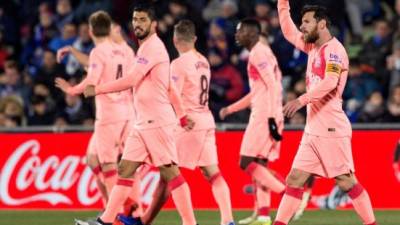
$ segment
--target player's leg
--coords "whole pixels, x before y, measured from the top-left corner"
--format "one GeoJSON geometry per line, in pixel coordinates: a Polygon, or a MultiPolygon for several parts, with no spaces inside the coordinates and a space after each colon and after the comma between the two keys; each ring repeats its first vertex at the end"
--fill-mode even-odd
{"type": "Polygon", "coordinates": [[[97,186],[102,196],[102,198],[103,206],[106,207],[106,204],[108,200],[108,193],[104,184],[101,168],[99,159],[97,153],[98,155],[96,148],[96,142],[94,133],[93,133],[90,139],[87,149],[86,158],[87,164],[91,169],[95,177],[97,186]]]}
{"type": "Polygon", "coordinates": [[[285,193],[280,203],[277,214],[275,220],[274,225],[287,225],[289,221],[297,210],[301,203],[303,192],[303,186],[307,180],[311,175],[310,173],[297,169],[292,169],[287,177],[286,182],[287,185],[285,193]]]}
{"type": "Polygon", "coordinates": [[[149,158],[149,154],[145,144],[138,130],[134,129],[130,133],[126,141],[126,145],[124,147],[122,158],[119,164],[118,169],[118,180],[112,191],[105,211],[98,221],[101,223],[112,223],[115,219],[119,210],[122,205],[127,199],[131,192],[134,181],[134,176],[137,169],[141,165],[149,158]]]}
{"type": "Polygon", "coordinates": [[[296,212],[293,218],[293,220],[298,220],[303,215],[304,211],[307,206],[311,196],[312,189],[314,182],[315,179],[313,175],[312,177],[310,177],[306,183],[305,188],[305,190],[303,194],[302,200],[299,208],[296,212]]]}
{"type": "Polygon", "coordinates": [[[369,196],[367,192],[363,187],[356,179],[354,174],[346,174],[335,177],[336,183],[341,190],[347,192],[349,197],[352,199],[353,206],[355,210],[365,225],[377,225],[376,221],[371,203],[369,196]]]}
{"type": "Polygon", "coordinates": [[[119,164],[118,171],[118,179],[116,184],[112,189],[106,209],[103,214],[97,221],[101,224],[112,224],[114,221],[118,213],[122,203],[126,201],[131,192],[134,181],[134,174],[137,169],[143,162],[136,162],[128,160],[122,159],[119,164]]]}
{"type": "Polygon", "coordinates": [[[141,223],[145,225],[151,224],[151,223],[156,217],[161,210],[163,206],[166,202],[168,199],[170,195],[170,193],[167,187],[167,182],[162,179],[160,179],[157,187],[154,193],[153,194],[153,198],[149,206],[146,210],[142,217],[140,219],[141,223]]]}
{"type": "Polygon", "coordinates": [[[280,181],[263,165],[257,162],[259,158],[266,159],[275,151],[274,147],[276,143],[269,135],[259,131],[262,130],[268,130],[267,123],[258,122],[256,121],[250,120],[245,132],[241,146],[240,153],[240,168],[250,175],[257,184],[262,185],[265,189],[269,189],[274,192],[278,193],[282,193],[285,189],[285,185],[280,181]]]}
{"type": "Polygon", "coordinates": [[[241,155],[240,160],[240,168],[250,175],[256,182],[257,184],[262,185],[264,189],[269,189],[274,192],[279,193],[283,193],[285,189],[285,185],[270,172],[265,166],[258,163],[258,158],[256,157],[251,156],[241,155]]]}
{"type": "Polygon", "coordinates": [[[221,224],[223,225],[234,224],[233,219],[231,203],[230,192],[229,188],[217,165],[212,165],[208,166],[200,167],[203,174],[210,183],[212,190],[213,195],[219,207],[220,212],[221,216],[221,224]]]}
{"type": "Polygon", "coordinates": [[[164,180],[168,182],[168,189],[171,193],[174,203],[181,217],[183,225],[196,225],[196,220],[194,214],[190,193],[190,190],[188,185],[183,177],[180,173],[179,168],[175,165],[169,164],[171,165],[164,165],[159,167],[161,176],[164,180]]]}

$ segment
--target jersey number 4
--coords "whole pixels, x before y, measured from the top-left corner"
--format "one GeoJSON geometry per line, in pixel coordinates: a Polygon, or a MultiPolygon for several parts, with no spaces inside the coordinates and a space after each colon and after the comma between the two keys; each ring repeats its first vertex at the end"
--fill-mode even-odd
{"type": "Polygon", "coordinates": [[[118,79],[122,78],[123,70],[122,65],[120,64],[118,64],[116,76],[116,79],[118,79]]]}

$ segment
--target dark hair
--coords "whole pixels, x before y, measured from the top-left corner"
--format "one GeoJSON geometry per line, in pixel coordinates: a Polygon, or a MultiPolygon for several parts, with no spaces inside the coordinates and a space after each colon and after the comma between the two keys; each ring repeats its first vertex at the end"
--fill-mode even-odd
{"type": "Polygon", "coordinates": [[[304,6],[301,12],[301,16],[303,17],[307,12],[314,12],[314,17],[318,23],[319,22],[322,20],[325,20],[328,28],[331,26],[331,21],[329,17],[327,9],[325,7],[317,5],[308,5],[304,6]]]}
{"type": "Polygon", "coordinates": [[[259,22],[258,21],[258,20],[251,18],[246,18],[242,20],[241,19],[241,24],[242,26],[246,26],[249,27],[254,28],[256,29],[258,34],[262,33],[261,32],[261,26],[259,22]]]}
{"type": "Polygon", "coordinates": [[[104,37],[109,35],[110,34],[111,26],[111,18],[107,12],[103,11],[98,11],[94,13],[89,17],[89,23],[92,29],[92,32],[95,37],[104,37]]]}
{"type": "Polygon", "coordinates": [[[178,38],[184,41],[189,42],[193,40],[195,38],[196,34],[195,26],[193,22],[189,20],[183,19],[184,20],[180,20],[174,27],[174,34],[177,35],[178,38]]]}
{"type": "Polygon", "coordinates": [[[133,12],[143,12],[147,13],[147,14],[151,21],[157,20],[156,19],[156,17],[155,10],[151,3],[142,3],[137,5],[136,5],[133,10],[133,12]]]}

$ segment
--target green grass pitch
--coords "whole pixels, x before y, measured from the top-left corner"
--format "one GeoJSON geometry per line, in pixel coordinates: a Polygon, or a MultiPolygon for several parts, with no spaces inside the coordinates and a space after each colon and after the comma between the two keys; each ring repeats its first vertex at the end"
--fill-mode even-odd
{"type": "MultiPolygon", "coordinates": [[[[38,211],[0,211],[0,225],[74,225],[73,219],[76,218],[83,219],[96,216],[98,212],[90,211],[50,211],[46,210],[38,211]]],[[[290,225],[362,225],[362,223],[357,216],[352,210],[336,211],[316,211],[306,211],[303,217],[298,221],[290,223],[290,225]]],[[[377,210],[376,214],[379,225],[400,225],[400,211],[391,210],[389,211],[377,210]]],[[[196,211],[196,217],[200,225],[219,225],[219,215],[218,211],[205,210],[196,211]]],[[[157,218],[153,225],[181,225],[180,220],[176,211],[163,211],[157,218]]],[[[236,220],[243,218],[251,214],[251,211],[235,211],[234,215],[236,220]]],[[[275,212],[273,214],[274,217],[275,212]]]]}

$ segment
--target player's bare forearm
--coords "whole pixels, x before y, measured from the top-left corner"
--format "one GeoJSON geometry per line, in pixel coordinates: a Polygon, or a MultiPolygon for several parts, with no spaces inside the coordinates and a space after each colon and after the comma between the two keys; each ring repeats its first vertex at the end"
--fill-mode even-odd
{"type": "Polygon", "coordinates": [[[250,93],[240,99],[234,103],[228,106],[227,108],[230,114],[233,113],[249,108],[251,104],[251,95],[250,93]]]}
{"type": "Polygon", "coordinates": [[[75,48],[74,47],[70,47],[70,52],[77,60],[82,66],[87,67],[88,67],[89,61],[89,56],[81,52],[75,48]]]}
{"type": "Polygon", "coordinates": [[[304,47],[305,45],[304,41],[302,39],[302,35],[301,33],[296,26],[293,21],[290,14],[290,8],[289,1],[287,0],[278,0],[278,7],[279,19],[282,31],[283,34],[285,38],[297,48],[301,50],[305,51],[304,47]]]}

